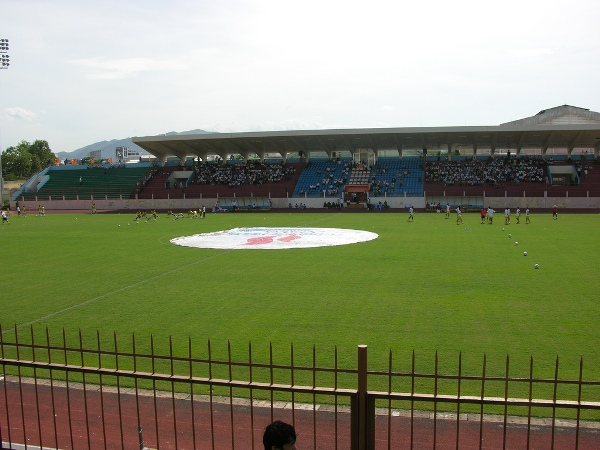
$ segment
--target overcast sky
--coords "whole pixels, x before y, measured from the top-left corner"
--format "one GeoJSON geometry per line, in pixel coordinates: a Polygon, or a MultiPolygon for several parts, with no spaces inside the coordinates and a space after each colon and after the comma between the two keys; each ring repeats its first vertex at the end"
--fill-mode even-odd
{"type": "Polygon", "coordinates": [[[54,152],[71,151],[98,141],[195,129],[224,132],[336,128],[493,125],[533,115],[543,109],[566,104],[600,111],[600,1],[596,0],[473,0],[369,1],[287,0],[118,0],[3,0],[0,6],[0,38],[10,38],[10,69],[0,71],[0,145],[2,150],[23,140],[46,139],[54,152]]]}

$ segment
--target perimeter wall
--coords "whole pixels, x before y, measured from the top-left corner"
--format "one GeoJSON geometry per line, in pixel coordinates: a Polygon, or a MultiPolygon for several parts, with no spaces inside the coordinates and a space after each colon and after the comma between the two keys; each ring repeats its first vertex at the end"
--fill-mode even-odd
{"type": "MultiPolygon", "coordinates": [[[[94,199],[97,210],[170,210],[179,212],[206,207],[209,213],[219,198],[187,198],[182,199],[132,199],[114,200],[94,199]]],[[[539,209],[550,208],[555,204],[561,209],[600,209],[600,197],[552,197],[548,196],[540,197],[518,197],[498,196],[490,197],[484,196],[484,205],[493,207],[497,209],[518,207],[522,208],[539,209]]],[[[45,200],[37,202],[31,201],[20,202],[21,207],[26,206],[29,211],[36,211],[39,204],[43,205],[46,210],[91,210],[91,200],[85,200],[45,200]]],[[[337,202],[338,197],[328,197],[324,198],[272,198],[272,207],[276,209],[289,208],[290,203],[294,208],[296,204],[305,204],[307,209],[324,209],[324,202],[337,202]]],[[[405,210],[409,205],[418,209],[426,207],[426,196],[422,197],[370,197],[372,204],[387,202],[389,208],[405,210]]],[[[11,210],[16,210],[16,203],[11,201],[11,210]]],[[[461,197],[453,196],[457,201],[461,197]]]]}

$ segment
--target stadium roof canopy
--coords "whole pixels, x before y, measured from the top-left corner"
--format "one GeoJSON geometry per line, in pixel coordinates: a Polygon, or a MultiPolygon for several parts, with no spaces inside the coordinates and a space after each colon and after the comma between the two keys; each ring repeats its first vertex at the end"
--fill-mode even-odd
{"type": "Polygon", "coordinates": [[[518,154],[524,149],[541,149],[543,153],[549,148],[567,149],[569,152],[576,148],[600,150],[600,113],[565,105],[542,111],[535,116],[495,126],[380,128],[337,129],[199,134],[138,137],[133,138],[133,142],[161,160],[174,156],[182,160],[189,156],[199,157],[206,162],[208,156],[218,155],[226,161],[231,154],[239,154],[246,158],[253,153],[263,158],[266,153],[279,153],[286,160],[289,153],[308,155],[312,152],[325,152],[331,156],[333,152],[342,151],[354,152],[368,148],[376,152],[382,150],[410,150],[472,148],[476,150],[489,149],[493,152],[497,149],[513,150],[518,154]]]}

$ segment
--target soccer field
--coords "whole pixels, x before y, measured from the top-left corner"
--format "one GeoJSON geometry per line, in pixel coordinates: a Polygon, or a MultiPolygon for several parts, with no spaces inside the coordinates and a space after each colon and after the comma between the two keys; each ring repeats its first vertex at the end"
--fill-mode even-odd
{"type": "Polygon", "coordinates": [[[0,227],[2,293],[0,300],[2,340],[14,340],[14,325],[18,325],[20,338],[28,336],[31,323],[42,341],[46,328],[59,340],[64,326],[67,337],[78,344],[78,329],[82,330],[84,342],[95,347],[97,330],[110,343],[114,332],[126,343],[133,333],[147,343],[152,333],[159,351],[168,351],[168,338],[172,336],[176,352],[187,354],[188,336],[200,346],[210,339],[217,355],[225,355],[230,340],[234,357],[245,356],[251,341],[257,359],[266,358],[270,341],[277,357],[287,357],[292,342],[299,362],[310,363],[313,348],[330,355],[334,346],[339,349],[340,366],[356,366],[356,345],[369,345],[369,366],[385,369],[390,348],[397,359],[408,362],[414,349],[419,367],[430,369],[438,351],[441,373],[457,367],[458,353],[462,352],[464,373],[479,373],[485,352],[489,370],[503,373],[506,355],[510,355],[513,374],[528,373],[530,356],[534,356],[538,376],[553,376],[555,359],[559,355],[561,376],[578,377],[580,355],[584,360],[585,379],[600,380],[600,309],[597,290],[600,262],[599,215],[562,214],[557,221],[548,214],[533,214],[531,225],[503,225],[503,217],[496,215],[494,225],[480,224],[479,214],[465,214],[463,226],[436,213],[416,213],[414,222],[407,222],[407,213],[260,213],[208,214],[206,219],[175,219],[164,214],[156,221],[136,223],[134,214],[52,214],[11,218],[11,223],[0,227]],[[378,233],[378,239],[350,245],[284,250],[241,250],[189,248],[173,245],[169,239],[239,227],[308,227],[358,229],[378,233]]]}

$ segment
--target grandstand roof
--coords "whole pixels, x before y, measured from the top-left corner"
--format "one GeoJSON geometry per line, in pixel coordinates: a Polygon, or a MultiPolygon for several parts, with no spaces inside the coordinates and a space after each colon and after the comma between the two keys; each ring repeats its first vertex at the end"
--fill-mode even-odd
{"type": "Polygon", "coordinates": [[[246,157],[250,154],[278,153],[282,155],[301,152],[306,155],[316,151],[333,152],[347,150],[352,152],[361,149],[386,150],[390,149],[415,150],[465,147],[483,149],[512,149],[583,148],[588,149],[600,147],[600,114],[584,109],[565,105],[560,107],[543,110],[535,116],[495,126],[381,128],[334,129],[227,133],[210,133],[206,134],[135,137],[132,141],[160,159],[164,159],[173,156],[183,159],[188,156],[197,156],[205,160],[211,155],[218,155],[225,160],[232,154],[240,154],[246,157]],[[568,115],[574,120],[565,120],[568,115]],[[588,122],[576,119],[586,118],[588,122]]]}

